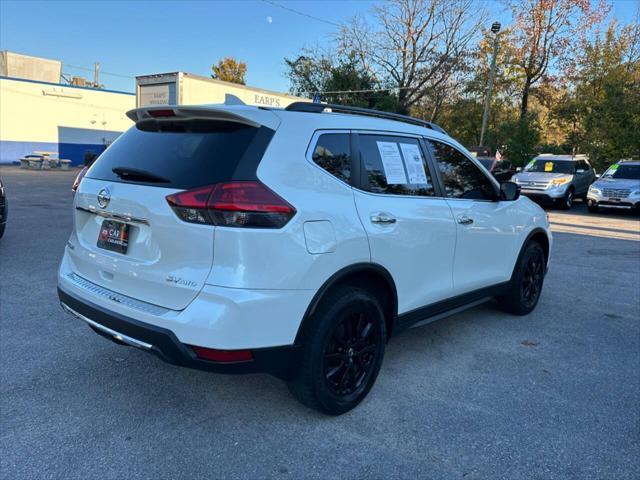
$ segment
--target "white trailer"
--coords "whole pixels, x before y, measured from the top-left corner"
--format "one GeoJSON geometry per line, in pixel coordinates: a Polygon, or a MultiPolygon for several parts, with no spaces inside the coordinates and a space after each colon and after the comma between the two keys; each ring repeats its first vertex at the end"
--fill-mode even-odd
{"type": "Polygon", "coordinates": [[[140,76],[136,77],[136,107],[142,107],[152,105],[188,105],[226,103],[233,102],[234,98],[240,100],[247,105],[251,105],[283,108],[294,102],[303,101],[310,101],[309,99],[232,83],[183,72],[166,73],[140,76]]]}

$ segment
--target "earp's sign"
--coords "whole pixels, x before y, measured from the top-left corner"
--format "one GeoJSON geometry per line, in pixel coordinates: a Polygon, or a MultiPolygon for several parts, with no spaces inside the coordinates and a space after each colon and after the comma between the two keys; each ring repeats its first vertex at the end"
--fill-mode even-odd
{"type": "Polygon", "coordinates": [[[267,95],[255,94],[254,99],[255,104],[263,105],[273,107],[280,107],[280,99],[276,97],[268,96],[267,95]]]}

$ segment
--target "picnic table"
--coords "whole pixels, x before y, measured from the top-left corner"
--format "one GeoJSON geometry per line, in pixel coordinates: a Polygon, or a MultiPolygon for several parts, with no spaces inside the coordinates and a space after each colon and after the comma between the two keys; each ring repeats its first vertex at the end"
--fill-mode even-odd
{"type": "Polygon", "coordinates": [[[34,151],[34,154],[42,156],[42,168],[56,168],[58,165],[58,158],[50,158],[59,156],[59,153],[54,151],[34,151]]]}

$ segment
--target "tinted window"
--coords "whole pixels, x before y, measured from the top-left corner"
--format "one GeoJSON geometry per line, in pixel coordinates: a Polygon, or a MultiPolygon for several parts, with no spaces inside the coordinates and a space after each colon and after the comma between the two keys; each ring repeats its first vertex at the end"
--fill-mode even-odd
{"type": "Polygon", "coordinates": [[[418,140],[412,138],[376,135],[359,135],[359,142],[360,152],[364,167],[365,183],[364,188],[370,192],[403,195],[434,196],[433,184],[418,140]]]}
{"type": "Polygon", "coordinates": [[[496,195],[494,187],[490,181],[475,164],[462,153],[456,149],[446,144],[430,140],[428,143],[432,149],[432,153],[437,163],[443,179],[446,194],[450,197],[459,198],[493,200],[496,195]]]}
{"type": "Polygon", "coordinates": [[[113,172],[113,168],[133,169],[148,172],[167,181],[160,183],[127,180],[127,183],[141,183],[163,187],[187,189],[233,179],[242,180],[251,180],[255,178],[257,166],[274,131],[263,127],[259,129],[238,124],[215,122],[196,122],[188,124],[167,124],[168,131],[144,131],[140,129],[145,127],[133,127],[119,137],[96,161],[88,171],[86,177],[118,182],[123,180],[113,172]]]}
{"type": "Polygon", "coordinates": [[[322,134],[319,137],[313,152],[312,158],[314,162],[327,171],[338,178],[348,183],[350,180],[351,169],[350,138],[349,134],[322,134]]]}

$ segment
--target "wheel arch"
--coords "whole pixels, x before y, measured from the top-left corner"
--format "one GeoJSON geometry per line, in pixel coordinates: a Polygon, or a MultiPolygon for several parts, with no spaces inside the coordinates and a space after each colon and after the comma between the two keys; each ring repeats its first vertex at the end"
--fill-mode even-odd
{"type": "Polygon", "coordinates": [[[295,339],[295,344],[299,344],[306,326],[314,314],[317,307],[329,292],[342,285],[353,285],[371,292],[380,301],[384,312],[388,339],[391,336],[395,319],[397,315],[398,304],[397,291],[394,280],[389,272],[379,264],[371,263],[358,263],[342,268],[327,279],[315,294],[306,310],[295,339]]]}
{"type": "Polygon", "coordinates": [[[544,229],[540,227],[536,227],[528,234],[521,246],[518,256],[514,265],[511,278],[512,278],[523,254],[526,246],[532,241],[539,243],[543,250],[545,257],[545,264],[548,265],[550,253],[550,240],[547,233],[544,229]]]}

